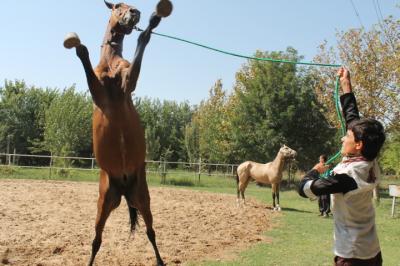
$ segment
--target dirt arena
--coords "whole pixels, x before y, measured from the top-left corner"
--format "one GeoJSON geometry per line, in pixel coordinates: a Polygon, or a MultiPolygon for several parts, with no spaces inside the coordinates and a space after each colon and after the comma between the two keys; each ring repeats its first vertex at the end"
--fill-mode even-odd
{"type": "MultiPolygon", "coordinates": [[[[98,185],[94,183],[22,180],[0,180],[0,265],[75,265],[86,265],[90,256],[91,244],[94,234],[94,225],[98,192],[98,185]]],[[[168,265],[184,265],[190,262],[233,259],[238,252],[258,242],[268,242],[263,233],[272,227],[274,218],[279,215],[255,200],[249,199],[245,208],[237,209],[235,195],[222,195],[181,189],[159,188],[150,188],[152,209],[158,246],[164,262],[168,265]]],[[[144,223],[141,219],[134,238],[129,232],[129,214],[124,199],[120,206],[111,215],[107,222],[103,235],[103,243],[96,259],[96,265],[155,265],[155,257],[151,245],[146,236],[144,223]]]]}

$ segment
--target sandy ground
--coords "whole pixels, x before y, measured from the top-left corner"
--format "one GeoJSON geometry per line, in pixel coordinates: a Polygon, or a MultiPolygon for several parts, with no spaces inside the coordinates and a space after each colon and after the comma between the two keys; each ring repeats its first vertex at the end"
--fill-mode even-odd
{"type": "MultiPolygon", "coordinates": [[[[86,265],[90,255],[92,240],[94,236],[94,226],[98,188],[97,183],[85,183],[25,180],[0,180],[0,265],[86,265]]],[[[235,195],[224,195],[180,189],[160,188],[151,188],[151,203],[158,246],[164,262],[168,265],[183,265],[187,263],[211,259],[216,260],[233,259],[239,251],[259,242],[269,242],[262,234],[271,228],[275,217],[279,215],[259,202],[249,199],[245,208],[237,209],[235,195]]],[[[107,222],[103,235],[103,243],[95,261],[97,265],[155,265],[155,257],[150,243],[146,237],[144,222],[140,219],[140,225],[133,237],[129,232],[129,216],[125,200],[111,215],[107,222]]]]}

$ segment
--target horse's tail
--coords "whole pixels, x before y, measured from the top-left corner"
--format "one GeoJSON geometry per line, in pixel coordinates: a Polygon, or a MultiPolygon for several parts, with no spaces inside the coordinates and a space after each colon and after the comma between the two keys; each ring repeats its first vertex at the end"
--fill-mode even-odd
{"type": "Polygon", "coordinates": [[[136,208],[129,206],[128,205],[129,210],[130,220],[130,230],[132,234],[134,233],[135,229],[138,224],[138,210],[136,208]]]}
{"type": "Polygon", "coordinates": [[[237,197],[239,200],[240,196],[239,183],[239,176],[237,170],[236,171],[236,177],[237,191],[237,197]]]}

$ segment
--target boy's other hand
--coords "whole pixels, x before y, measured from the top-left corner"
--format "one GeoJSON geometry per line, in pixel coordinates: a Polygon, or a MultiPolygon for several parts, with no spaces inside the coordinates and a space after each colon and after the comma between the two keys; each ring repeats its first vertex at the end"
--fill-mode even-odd
{"type": "Polygon", "coordinates": [[[340,67],[340,68],[337,73],[340,79],[340,84],[343,91],[343,93],[351,93],[352,91],[351,81],[350,78],[350,74],[349,70],[344,67],[340,67]]]}
{"type": "Polygon", "coordinates": [[[318,171],[321,175],[322,174],[328,170],[329,169],[329,165],[325,165],[325,164],[321,162],[317,164],[313,167],[313,169],[318,171]]]}

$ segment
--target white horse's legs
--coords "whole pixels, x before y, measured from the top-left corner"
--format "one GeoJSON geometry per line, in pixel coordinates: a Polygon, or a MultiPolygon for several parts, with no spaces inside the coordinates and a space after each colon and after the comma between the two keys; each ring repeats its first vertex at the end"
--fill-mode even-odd
{"type": "Polygon", "coordinates": [[[241,207],[245,205],[245,198],[244,197],[242,198],[237,198],[236,204],[237,202],[237,207],[241,207]]]}
{"type": "Polygon", "coordinates": [[[238,208],[244,207],[245,205],[245,200],[243,199],[237,199],[237,200],[236,204],[238,208]]]}
{"type": "Polygon", "coordinates": [[[276,211],[281,211],[281,208],[279,204],[279,183],[275,183],[277,184],[271,184],[272,193],[273,203],[273,210],[276,211]],[[275,199],[277,199],[277,204],[275,204],[275,199]]]}
{"type": "Polygon", "coordinates": [[[241,179],[238,175],[237,177],[237,206],[240,207],[245,205],[245,199],[244,192],[250,180],[249,176],[244,182],[243,180],[244,178],[242,177],[241,179]]]}

